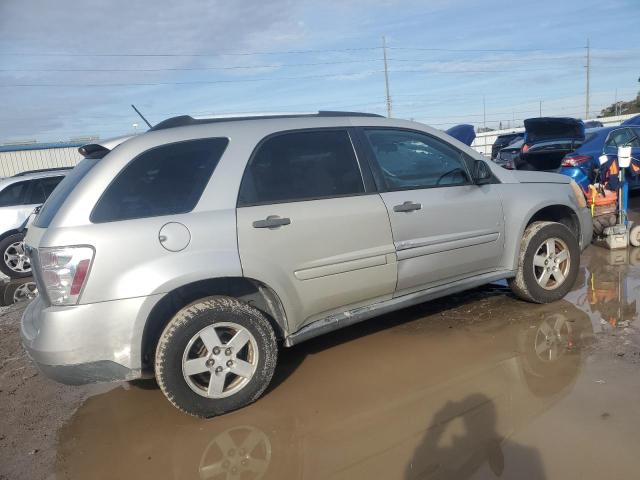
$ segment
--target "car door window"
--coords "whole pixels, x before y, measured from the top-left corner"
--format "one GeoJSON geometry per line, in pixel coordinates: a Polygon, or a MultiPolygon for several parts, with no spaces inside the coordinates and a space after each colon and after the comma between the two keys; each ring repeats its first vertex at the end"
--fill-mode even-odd
{"type": "Polygon", "coordinates": [[[23,181],[21,182],[17,182],[9,185],[0,192],[0,207],[4,207],[22,205],[29,204],[26,202],[27,198],[27,191],[29,187],[30,181],[23,181]]]}
{"type": "Polygon", "coordinates": [[[466,165],[461,152],[445,142],[434,137],[413,131],[392,129],[365,129],[365,133],[371,146],[386,188],[391,191],[398,190],[458,185],[464,185],[470,183],[466,165]]]}
{"type": "Polygon", "coordinates": [[[268,138],[259,146],[246,169],[243,178],[238,199],[238,206],[244,206],[326,198],[359,194],[365,191],[362,177],[349,135],[345,130],[321,130],[285,133],[268,138]]]}
{"type": "Polygon", "coordinates": [[[629,129],[624,128],[622,129],[615,130],[610,133],[605,143],[605,145],[609,151],[615,151],[618,146],[623,146],[627,144],[631,141],[633,137],[629,129]]]}

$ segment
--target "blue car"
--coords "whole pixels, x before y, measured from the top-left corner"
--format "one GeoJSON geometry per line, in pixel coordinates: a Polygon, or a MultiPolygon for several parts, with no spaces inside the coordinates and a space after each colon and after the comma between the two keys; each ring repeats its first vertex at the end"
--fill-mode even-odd
{"type": "MultiPolygon", "coordinates": [[[[618,146],[631,144],[633,157],[640,158],[640,126],[624,126],[620,126],[589,129],[585,131],[585,139],[581,146],[564,157],[561,167],[560,172],[571,177],[587,192],[588,185],[593,182],[600,166],[598,157],[604,153],[611,155],[616,155],[618,146]]],[[[629,188],[633,189],[640,188],[640,177],[628,174],[629,188]]]]}

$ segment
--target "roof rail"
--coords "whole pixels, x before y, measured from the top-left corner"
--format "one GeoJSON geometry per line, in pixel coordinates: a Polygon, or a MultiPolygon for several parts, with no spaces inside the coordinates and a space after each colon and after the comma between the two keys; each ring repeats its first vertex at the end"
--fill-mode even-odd
{"type": "Polygon", "coordinates": [[[73,168],[75,168],[70,166],[68,167],[56,167],[52,168],[40,169],[25,171],[21,172],[17,174],[13,175],[13,177],[17,177],[24,176],[28,174],[42,173],[47,172],[51,172],[65,170],[69,170],[73,168]]]}
{"type": "Polygon", "coordinates": [[[294,118],[317,117],[383,117],[382,115],[370,113],[342,111],[321,111],[314,113],[288,114],[274,114],[247,116],[227,117],[194,118],[188,115],[183,115],[169,118],[153,126],[149,131],[154,131],[177,127],[193,125],[239,121],[267,119],[294,118]]]}

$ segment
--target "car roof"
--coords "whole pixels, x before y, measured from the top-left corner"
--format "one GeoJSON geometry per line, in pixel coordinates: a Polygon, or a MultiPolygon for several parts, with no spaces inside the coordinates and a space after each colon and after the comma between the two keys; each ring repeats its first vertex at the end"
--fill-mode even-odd
{"type": "Polygon", "coordinates": [[[193,117],[188,115],[183,115],[169,118],[151,127],[149,131],[155,131],[178,127],[217,123],[223,123],[243,121],[265,121],[277,119],[293,119],[316,118],[343,117],[372,117],[385,118],[381,115],[361,112],[333,111],[319,111],[315,113],[268,114],[263,114],[232,116],[193,117]]]}
{"type": "Polygon", "coordinates": [[[65,176],[74,167],[61,167],[59,168],[36,170],[22,172],[13,176],[0,179],[0,188],[3,188],[8,185],[22,181],[48,177],[65,176]]]}

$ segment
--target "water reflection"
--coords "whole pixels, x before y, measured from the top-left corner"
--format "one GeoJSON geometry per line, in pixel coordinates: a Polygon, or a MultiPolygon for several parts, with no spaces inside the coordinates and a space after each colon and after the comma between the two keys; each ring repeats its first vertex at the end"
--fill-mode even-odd
{"type": "Polygon", "coordinates": [[[279,384],[257,403],[236,412],[206,421],[186,417],[170,406],[159,391],[126,385],[89,399],[60,432],[57,473],[62,478],[110,478],[241,479],[279,478],[467,478],[475,472],[484,477],[518,478],[518,471],[538,472],[536,452],[509,441],[510,437],[569,393],[580,371],[582,345],[591,338],[591,323],[587,315],[566,301],[551,306],[531,306],[512,299],[499,290],[481,290],[381,318],[369,324],[311,341],[282,354],[279,384]],[[481,311],[494,313],[481,319],[481,311]]]}
{"type": "Polygon", "coordinates": [[[614,329],[620,326],[625,327],[639,318],[637,299],[640,294],[640,271],[637,267],[640,263],[640,248],[632,248],[613,251],[598,247],[590,247],[582,257],[581,275],[584,279],[566,298],[583,310],[591,317],[595,332],[614,329]]]}

